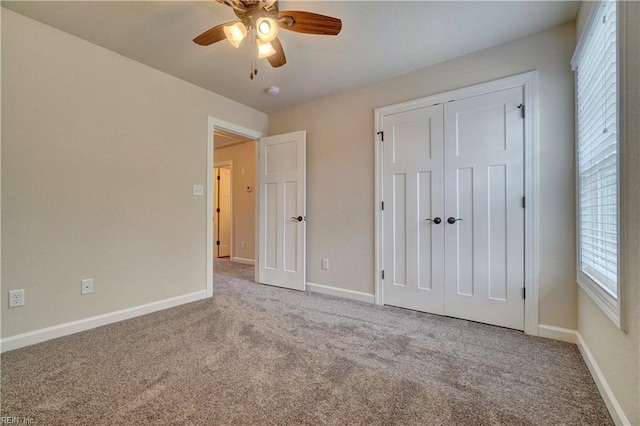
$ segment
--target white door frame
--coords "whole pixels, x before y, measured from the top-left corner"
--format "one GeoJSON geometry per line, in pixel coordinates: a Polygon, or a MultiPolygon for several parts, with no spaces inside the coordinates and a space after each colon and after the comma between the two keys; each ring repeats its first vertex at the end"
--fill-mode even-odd
{"type": "MultiPolygon", "coordinates": [[[[213,198],[214,194],[213,181],[214,157],[214,131],[216,128],[231,132],[257,140],[265,136],[262,132],[244,127],[209,116],[207,128],[207,165],[206,218],[206,291],[207,297],[213,297],[213,271],[214,267],[213,256],[214,252],[213,245],[213,198]]],[[[256,203],[256,225],[258,220],[258,203],[256,203]]],[[[257,243],[256,245],[255,260],[258,261],[257,243]]],[[[256,189],[256,197],[259,196],[257,185],[253,184],[256,189]]],[[[256,226],[256,233],[255,237],[257,242],[258,231],[256,226]]],[[[258,154],[256,149],[256,164],[258,164],[257,159],[258,154]]]]}
{"type": "MultiPolygon", "coordinates": [[[[233,219],[233,160],[225,160],[227,161],[214,162],[213,169],[223,167],[229,167],[231,175],[230,176],[230,186],[229,193],[230,191],[230,196],[229,227],[230,242],[229,247],[230,257],[229,255],[230,260],[233,260],[233,240],[234,236],[233,219]]],[[[216,194],[214,192],[214,200],[216,194]]],[[[214,225],[214,229],[216,228],[214,225]]],[[[214,232],[214,234],[218,234],[214,232]]]]}
{"type": "Polygon", "coordinates": [[[517,87],[523,88],[525,110],[524,129],[525,169],[524,173],[526,206],[524,214],[525,226],[525,264],[524,279],[526,291],[524,323],[525,334],[539,335],[538,325],[539,319],[538,228],[538,130],[538,72],[534,70],[529,72],[448,92],[376,109],[375,114],[375,201],[374,209],[375,213],[375,304],[383,305],[382,266],[382,243],[383,229],[381,203],[382,203],[382,175],[383,171],[382,156],[383,141],[377,133],[382,131],[382,125],[384,116],[480,95],[501,90],[517,87]]]}

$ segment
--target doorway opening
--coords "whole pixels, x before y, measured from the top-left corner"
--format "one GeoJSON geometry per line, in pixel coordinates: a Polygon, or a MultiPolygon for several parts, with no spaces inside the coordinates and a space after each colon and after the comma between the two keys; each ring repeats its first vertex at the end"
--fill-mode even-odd
{"type": "Polygon", "coordinates": [[[230,260],[234,262],[255,265],[255,230],[257,206],[257,201],[255,189],[256,183],[256,161],[257,139],[222,129],[215,128],[213,157],[215,158],[212,184],[214,188],[213,207],[214,258],[230,260]]]}
{"type": "Polygon", "coordinates": [[[207,286],[207,296],[213,296],[213,276],[216,262],[233,262],[256,265],[256,233],[258,192],[256,188],[257,156],[258,140],[265,135],[260,132],[210,117],[208,121],[207,169],[207,286]]]}

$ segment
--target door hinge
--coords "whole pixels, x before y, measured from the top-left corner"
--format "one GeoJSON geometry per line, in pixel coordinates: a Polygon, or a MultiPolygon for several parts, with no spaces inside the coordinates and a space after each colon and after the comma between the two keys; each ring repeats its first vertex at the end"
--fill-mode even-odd
{"type": "Polygon", "coordinates": [[[526,206],[526,197],[523,196],[522,199],[522,208],[525,208],[526,206]]]}
{"type": "Polygon", "coordinates": [[[381,202],[381,210],[384,210],[384,202],[381,202]]]}
{"type": "Polygon", "coordinates": [[[220,176],[219,175],[215,178],[218,180],[220,180],[220,176]]]}
{"type": "Polygon", "coordinates": [[[217,242],[216,240],[216,245],[218,245],[219,246],[221,242],[218,240],[217,242]]]}
{"type": "Polygon", "coordinates": [[[218,213],[220,213],[220,208],[217,208],[216,211],[218,213]]]}
{"type": "Polygon", "coordinates": [[[518,105],[517,108],[521,109],[522,118],[525,118],[525,105],[521,103],[521,104],[518,105]]]}
{"type": "Polygon", "coordinates": [[[384,132],[382,131],[380,131],[375,134],[380,135],[381,135],[381,141],[384,142],[384,132]]]}
{"type": "Polygon", "coordinates": [[[526,289],[524,286],[522,289],[522,295],[523,299],[526,299],[526,289]]]}
{"type": "Polygon", "coordinates": [[[382,270],[381,273],[381,277],[384,281],[385,275],[384,270],[382,270]]]}

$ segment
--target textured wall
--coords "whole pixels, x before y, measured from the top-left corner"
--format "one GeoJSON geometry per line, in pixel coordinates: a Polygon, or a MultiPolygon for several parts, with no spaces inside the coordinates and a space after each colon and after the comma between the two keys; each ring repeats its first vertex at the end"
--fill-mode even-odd
{"type": "Polygon", "coordinates": [[[192,184],[206,184],[208,115],[261,131],[266,131],[266,115],[5,9],[2,14],[2,249],[2,333],[4,337],[182,295],[206,289],[206,198],[192,196],[192,184]],[[7,310],[7,290],[25,288],[26,306],[7,310]],[[95,278],[95,294],[80,296],[80,281],[84,278],[95,278]]]}
{"type": "MultiPolygon", "coordinates": [[[[627,333],[621,331],[605,316],[601,310],[583,290],[579,289],[579,330],[631,425],[640,425],[640,230],[640,192],[638,188],[640,181],[640,98],[640,2],[620,2],[626,7],[625,32],[626,87],[625,96],[626,136],[624,156],[625,167],[620,184],[627,205],[622,214],[626,217],[621,224],[626,242],[626,250],[621,253],[626,264],[626,273],[621,277],[627,290],[626,304],[627,312],[627,333]]],[[[584,2],[580,14],[588,17],[588,9],[591,3],[584,2]]]]}
{"type": "Polygon", "coordinates": [[[540,323],[576,329],[576,317],[574,162],[574,82],[569,63],[575,44],[575,25],[571,23],[550,30],[362,88],[340,94],[269,116],[269,133],[275,134],[304,129],[308,131],[308,281],[315,283],[368,293],[374,293],[374,108],[397,103],[537,69],[539,73],[539,88],[540,242],[540,323]],[[330,258],[332,268],[327,271],[321,269],[321,258],[330,258]]]}
{"type": "Polygon", "coordinates": [[[240,144],[214,149],[214,162],[219,162],[229,160],[233,160],[233,174],[232,178],[233,184],[233,257],[248,260],[254,260],[255,254],[256,194],[255,190],[256,186],[256,156],[257,142],[252,141],[240,144]],[[246,190],[249,184],[253,189],[251,193],[246,190]],[[241,247],[244,240],[245,248],[241,247]]]}

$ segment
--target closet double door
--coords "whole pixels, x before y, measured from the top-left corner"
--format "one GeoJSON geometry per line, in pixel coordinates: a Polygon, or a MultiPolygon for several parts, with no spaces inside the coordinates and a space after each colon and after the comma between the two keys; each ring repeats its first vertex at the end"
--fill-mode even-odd
{"type": "Polygon", "coordinates": [[[384,132],[382,177],[384,208],[382,213],[383,229],[382,255],[384,272],[383,285],[383,300],[385,304],[523,330],[524,320],[524,131],[522,88],[518,87],[385,116],[382,123],[384,132]]]}

